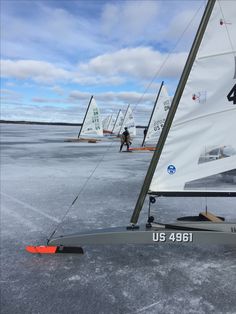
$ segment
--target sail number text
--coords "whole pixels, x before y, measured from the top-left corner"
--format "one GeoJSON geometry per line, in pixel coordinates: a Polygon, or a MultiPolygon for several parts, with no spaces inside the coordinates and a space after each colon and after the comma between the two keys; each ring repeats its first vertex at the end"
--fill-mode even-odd
{"type": "Polygon", "coordinates": [[[155,132],[160,131],[161,131],[164,125],[165,121],[165,119],[161,119],[163,120],[154,121],[153,128],[155,132]]]}
{"type": "Polygon", "coordinates": [[[164,232],[154,232],[153,235],[153,241],[156,242],[192,242],[193,240],[193,235],[192,233],[182,232],[184,233],[180,232],[166,233],[164,232]]]}
{"type": "Polygon", "coordinates": [[[230,91],[228,95],[227,96],[228,101],[231,102],[232,100],[233,104],[236,104],[236,83],[230,91]]]}

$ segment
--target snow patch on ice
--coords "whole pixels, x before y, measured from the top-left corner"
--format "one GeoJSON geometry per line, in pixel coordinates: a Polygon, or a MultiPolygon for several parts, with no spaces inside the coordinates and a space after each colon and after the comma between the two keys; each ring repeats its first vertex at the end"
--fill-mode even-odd
{"type": "Polygon", "coordinates": [[[81,280],[81,276],[77,275],[75,275],[73,276],[69,278],[68,277],[68,281],[80,281],[81,280]]]}
{"type": "Polygon", "coordinates": [[[124,297],[128,297],[129,295],[130,294],[126,291],[124,290],[123,289],[122,294],[124,297]]]}

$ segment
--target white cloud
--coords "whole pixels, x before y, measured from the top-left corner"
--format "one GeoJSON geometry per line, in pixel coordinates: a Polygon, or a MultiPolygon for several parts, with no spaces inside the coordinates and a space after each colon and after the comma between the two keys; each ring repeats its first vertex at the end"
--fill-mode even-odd
{"type": "Polygon", "coordinates": [[[1,101],[17,101],[22,99],[22,95],[19,94],[19,93],[12,90],[6,89],[1,89],[0,92],[1,97],[1,101]]]}
{"type": "Polygon", "coordinates": [[[181,10],[171,19],[167,29],[166,30],[162,39],[165,43],[165,41],[169,42],[171,50],[178,41],[178,45],[175,50],[179,51],[180,50],[189,50],[195,34],[199,25],[199,22],[202,15],[202,11],[204,7],[204,3],[199,1],[197,8],[186,9],[182,11],[181,10]]]}
{"type": "MultiPolygon", "coordinates": [[[[82,122],[91,94],[89,93],[78,90],[72,90],[68,96],[63,98],[35,97],[30,100],[35,104],[33,106],[28,104],[22,99],[13,98],[5,99],[2,103],[2,119],[13,119],[39,121],[55,121],[79,123],[82,122]]],[[[143,93],[122,91],[124,92],[113,92],[95,93],[94,96],[103,116],[112,112],[116,113],[119,109],[126,110],[128,104],[130,104],[132,109],[133,109],[136,117],[137,123],[142,123],[146,121],[150,115],[156,95],[151,93],[143,95],[143,93]]],[[[6,93],[15,95],[10,90],[6,93]]]]}
{"type": "Polygon", "coordinates": [[[91,96],[91,94],[88,94],[90,93],[74,90],[70,92],[68,97],[72,102],[80,100],[85,100],[87,99],[88,101],[91,96]]]}
{"type": "Polygon", "coordinates": [[[49,3],[37,1],[27,2],[21,1],[19,11],[9,8],[4,10],[2,14],[2,54],[4,58],[27,59],[39,59],[52,62],[56,60],[56,62],[63,62],[71,64],[70,59],[90,57],[96,55],[99,51],[103,51],[109,49],[110,45],[107,41],[102,39],[98,34],[98,21],[83,17],[78,11],[74,12],[73,9],[67,10],[63,7],[63,1],[56,7],[51,7],[49,3]],[[23,9],[28,11],[27,18],[21,13],[23,9]]]}
{"type": "Polygon", "coordinates": [[[200,19],[203,8],[204,0],[201,1],[197,0],[186,1],[151,1],[147,0],[145,1],[129,1],[111,2],[104,5],[103,12],[101,16],[101,33],[105,34],[113,44],[116,47],[144,45],[159,45],[166,50],[171,49],[195,15],[200,6],[203,6],[193,24],[189,25],[189,31],[184,40],[180,42],[179,50],[187,47],[188,48],[191,43],[200,19]]]}
{"type": "Polygon", "coordinates": [[[63,96],[65,93],[64,89],[59,86],[56,85],[56,86],[51,87],[51,90],[55,93],[61,96],[63,96]]]}
{"type": "MultiPolygon", "coordinates": [[[[153,103],[156,96],[155,93],[146,93],[146,94],[135,92],[126,92],[128,91],[115,92],[109,91],[111,92],[95,93],[93,95],[100,104],[101,108],[107,108],[114,104],[118,104],[124,106],[128,104],[135,106],[142,100],[141,105],[142,106],[148,105],[153,103]]],[[[61,98],[51,98],[35,97],[31,100],[36,103],[58,103],[69,104],[88,103],[92,93],[85,92],[78,90],[74,90],[69,93],[67,97],[61,98]]]]}
{"type": "MultiPolygon", "coordinates": [[[[110,92],[94,93],[94,95],[95,99],[100,102],[102,107],[109,107],[110,105],[115,103],[124,105],[129,104],[135,105],[139,102],[141,98],[143,99],[142,104],[150,103],[150,102],[154,101],[155,95],[156,94],[148,93],[144,95],[143,94],[143,93],[134,92],[122,91],[118,92],[108,91],[110,92]]],[[[76,102],[84,100],[89,100],[91,96],[91,93],[89,93],[75,90],[70,92],[68,96],[68,100],[71,100],[72,102],[76,102]]]]}
{"type": "Polygon", "coordinates": [[[47,105],[48,106],[36,105],[32,106],[24,103],[11,103],[6,106],[2,106],[1,113],[1,119],[10,120],[23,120],[27,121],[62,122],[76,123],[80,123],[84,114],[84,109],[82,110],[79,108],[61,108],[59,107],[55,109],[55,106],[47,105]]]}
{"type": "Polygon", "coordinates": [[[8,60],[1,60],[2,77],[9,78],[14,78],[20,80],[32,80],[38,83],[50,84],[53,85],[57,82],[67,83],[72,82],[78,83],[82,85],[109,85],[119,85],[131,81],[136,81],[140,84],[147,80],[151,80],[157,73],[159,80],[165,77],[170,78],[177,78],[181,72],[187,56],[187,53],[179,53],[171,54],[163,53],[154,50],[150,47],[138,47],[136,48],[130,48],[122,49],[113,53],[101,55],[92,59],[87,63],[79,64],[76,71],[65,69],[48,62],[31,60],[20,60],[16,61],[8,60]]]}
{"type": "Polygon", "coordinates": [[[88,71],[85,67],[85,71],[84,72],[82,68],[78,70],[80,71],[74,73],[74,77],[73,82],[86,86],[86,85],[93,86],[104,86],[106,85],[111,86],[111,85],[115,86],[120,85],[126,82],[126,81],[125,77],[108,75],[110,76],[109,77],[104,75],[104,74],[97,73],[94,71],[88,71]]]}
{"type": "MultiPolygon", "coordinates": [[[[116,109],[118,105],[124,108],[128,102],[135,106],[140,100],[143,92],[159,69],[157,78],[137,108],[139,112],[144,111],[152,105],[157,89],[157,84],[164,79],[173,84],[172,90],[183,67],[189,46],[195,32],[195,26],[189,28],[187,35],[178,46],[179,53],[168,54],[188,23],[194,15],[197,8],[205,1],[155,1],[149,0],[129,1],[104,1],[100,2],[62,1],[5,1],[2,7],[1,17],[2,29],[2,56],[1,75],[5,78],[2,85],[7,88],[14,87],[22,92],[22,97],[17,105],[22,105],[23,101],[33,97],[32,107],[39,105],[34,112],[37,116],[43,109],[53,115],[53,110],[46,109],[45,105],[54,104],[52,108],[76,104],[85,108],[92,92],[104,110],[116,109]],[[67,95],[67,90],[73,90],[67,95]]],[[[10,96],[5,94],[4,99],[12,102],[17,101],[17,94],[10,96]]],[[[30,106],[25,106],[23,112],[30,111],[30,106]]],[[[45,115],[45,119],[50,116],[45,115]]]]}
{"type": "MultiPolygon", "coordinates": [[[[96,13],[91,3],[84,3],[78,10],[76,1],[71,1],[66,6],[64,1],[54,2],[40,1],[26,1],[14,2],[14,5],[9,4],[2,7],[2,54],[5,59],[11,58],[18,59],[33,59],[42,60],[50,62],[63,62],[71,66],[71,60],[86,60],[100,54],[105,51],[111,52],[126,46],[153,45],[159,45],[167,47],[172,47],[172,43],[179,37],[188,22],[196,12],[196,8],[204,1],[191,1],[191,5],[188,1],[153,1],[149,0],[143,1],[130,1],[102,2],[96,13]],[[27,18],[24,17],[27,12],[27,18]]],[[[195,29],[191,28],[191,37],[194,33],[195,29]]],[[[184,41],[181,44],[186,45],[184,41]]]]}
{"type": "Polygon", "coordinates": [[[182,69],[188,53],[172,53],[174,54],[163,53],[154,50],[150,47],[138,47],[136,48],[125,48],[113,53],[101,55],[92,59],[86,64],[79,65],[79,70],[83,73],[93,73],[102,76],[127,76],[133,78],[142,80],[151,79],[157,72],[160,77],[178,77],[182,69]]]}
{"type": "Polygon", "coordinates": [[[67,103],[67,101],[63,99],[59,98],[45,98],[35,97],[30,100],[34,103],[41,103],[41,104],[45,103],[49,103],[50,104],[52,103],[61,104],[59,103],[63,104],[67,103]]]}
{"type": "Polygon", "coordinates": [[[3,77],[9,77],[18,79],[22,80],[26,80],[31,79],[39,83],[46,83],[50,84],[56,81],[60,81],[60,80],[64,81],[68,80],[72,78],[72,74],[68,71],[57,67],[52,64],[43,61],[27,60],[20,60],[16,61],[8,60],[2,60],[0,65],[2,70],[0,75],[3,77]]]}
{"type": "Polygon", "coordinates": [[[111,40],[113,41],[118,39],[120,41],[127,44],[131,44],[152,39],[157,36],[153,34],[153,24],[157,24],[159,9],[159,5],[158,1],[148,1],[127,1],[115,3],[107,3],[104,7],[103,12],[101,18],[101,29],[106,35],[110,36],[111,40]]]}

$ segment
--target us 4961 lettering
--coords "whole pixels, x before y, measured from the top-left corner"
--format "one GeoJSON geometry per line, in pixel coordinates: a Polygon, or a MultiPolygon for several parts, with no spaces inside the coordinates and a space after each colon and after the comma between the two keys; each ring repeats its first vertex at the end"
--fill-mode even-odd
{"type": "Polygon", "coordinates": [[[188,233],[176,232],[166,234],[165,232],[157,232],[159,233],[154,232],[153,235],[153,241],[156,242],[192,242],[193,240],[193,235],[192,233],[188,233]]]}

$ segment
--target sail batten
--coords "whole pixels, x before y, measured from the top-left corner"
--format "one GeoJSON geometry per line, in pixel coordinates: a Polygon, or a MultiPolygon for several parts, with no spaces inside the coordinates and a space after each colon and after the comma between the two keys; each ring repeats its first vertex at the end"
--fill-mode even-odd
{"type": "Polygon", "coordinates": [[[236,51],[224,51],[226,52],[221,52],[217,54],[204,55],[199,57],[198,56],[198,60],[200,60],[208,58],[222,56],[231,54],[235,55],[236,53],[236,51]]]}
{"type": "Polygon", "coordinates": [[[200,116],[200,115],[192,119],[187,120],[187,121],[176,122],[175,126],[173,126],[173,128],[178,126],[190,123],[196,120],[206,119],[210,119],[208,118],[225,113],[230,114],[228,113],[233,112],[236,110],[236,106],[235,108],[229,108],[229,109],[216,112],[208,114],[209,115],[204,115],[200,116]]]}

